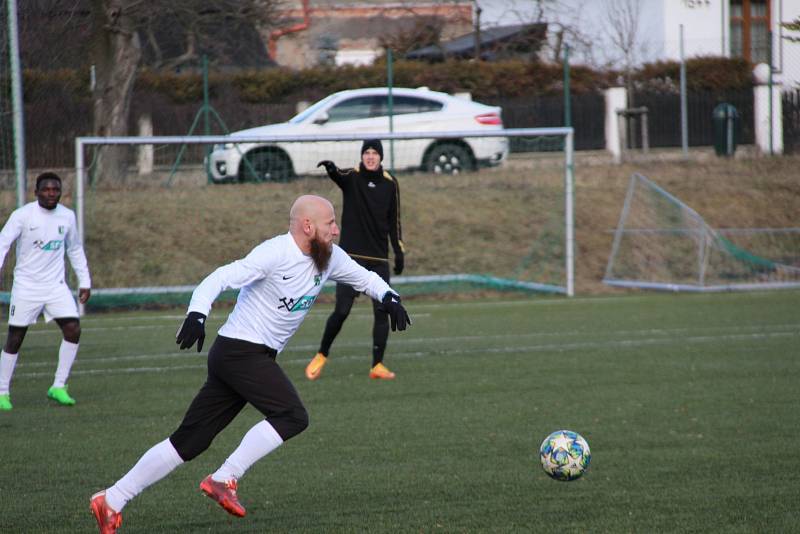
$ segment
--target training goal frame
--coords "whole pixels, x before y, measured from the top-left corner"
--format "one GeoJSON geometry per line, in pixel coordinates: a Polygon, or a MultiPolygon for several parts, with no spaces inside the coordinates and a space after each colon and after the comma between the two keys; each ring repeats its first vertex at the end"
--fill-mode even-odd
{"type": "MultiPolygon", "coordinates": [[[[75,142],[75,207],[78,233],[81,239],[85,240],[84,212],[87,171],[85,151],[90,146],[129,145],[220,145],[233,142],[237,144],[254,143],[347,141],[360,141],[377,138],[382,139],[384,143],[396,140],[421,139],[447,140],[452,139],[502,137],[551,137],[563,138],[563,161],[564,175],[563,179],[564,203],[564,285],[538,284],[534,282],[507,280],[492,280],[497,284],[519,289],[574,296],[574,130],[570,127],[554,127],[550,128],[520,128],[491,131],[407,132],[391,132],[347,135],[336,134],[316,135],[269,135],[232,137],[225,135],[203,136],[134,136],[112,137],[76,137],[75,142]]],[[[161,293],[192,290],[193,286],[174,286],[168,287],[133,288],[99,288],[92,293],[115,295],[145,292],[152,293],[161,293]]],[[[487,278],[479,275],[461,274],[433,276],[444,282],[449,277],[456,281],[484,282],[487,280],[465,280],[470,277],[487,278]]],[[[398,284],[430,281],[431,276],[398,276],[391,281],[398,284]]]]}

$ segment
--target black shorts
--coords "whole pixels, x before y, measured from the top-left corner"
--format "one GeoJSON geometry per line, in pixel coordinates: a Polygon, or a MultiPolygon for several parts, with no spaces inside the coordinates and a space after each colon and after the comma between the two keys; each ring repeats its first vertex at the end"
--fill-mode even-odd
{"type": "Polygon", "coordinates": [[[248,402],[262,413],[284,441],[302,432],[308,425],[308,414],[295,388],[276,361],[276,351],[263,345],[218,335],[209,351],[207,380],[191,403],[180,426],[169,438],[184,461],[191,460],[208,448],[215,436],[227,426],[248,402]]]}

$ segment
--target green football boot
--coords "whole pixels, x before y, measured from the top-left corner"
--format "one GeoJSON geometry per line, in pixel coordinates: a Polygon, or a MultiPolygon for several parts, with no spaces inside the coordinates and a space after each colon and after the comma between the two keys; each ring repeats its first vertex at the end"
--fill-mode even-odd
{"type": "Polygon", "coordinates": [[[4,395],[0,395],[0,411],[11,411],[13,407],[10,400],[10,395],[8,394],[2,394],[4,395]]]}
{"type": "Polygon", "coordinates": [[[53,400],[62,405],[67,406],[75,405],[76,401],[68,394],[68,386],[64,385],[66,386],[60,387],[51,386],[47,393],[48,398],[53,400]]]}

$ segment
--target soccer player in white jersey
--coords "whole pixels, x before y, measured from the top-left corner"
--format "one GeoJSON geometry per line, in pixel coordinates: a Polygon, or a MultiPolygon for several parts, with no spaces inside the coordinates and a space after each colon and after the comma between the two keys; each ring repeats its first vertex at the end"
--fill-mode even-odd
{"type": "Polygon", "coordinates": [[[8,335],[0,357],[0,411],[9,411],[13,408],[10,398],[10,384],[20,349],[29,326],[35,323],[40,313],[44,313],[47,322],[54,318],[62,331],[63,337],[58,354],[58,362],[54,381],[46,396],[62,405],[75,405],[75,400],[69,395],[66,382],[78,351],[81,332],[78,308],[65,279],[64,252],[68,256],[79,283],[78,297],[81,303],[89,301],[91,282],[86,257],[77,231],[75,213],[59,203],[62,190],[61,178],[56,173],[46,172],[37,176],[35,193],[37,200],[14,210],[0,233],[0,269],[12,244],[16,240],[16,260],[9,308],[8,335]]]}
{"type": "Polygon", "coordinates": [[[289,232],[260,243],[244,258],[219,268],[203,280],[193,292],[186,317],[175,339],[182,350],[196,344],[200,352],[205,336],[204,324],[214,301],[224,289],[241,289],[236,303],[209,351],[207,380],[190,405],[179,427],[166,439],[150,448],[128,472],[111,487],[92,496],[90,506],[102,534],[114,534],[121,523],[121,511],[130,500],[182,464],[196,457],[207,449],[216,435],[228,425],[248,402],[265,416],[246,433],[240,444],[218,469],[201,482],[200,489],[232,515],[242,518],[246,513],[237,496],[237,482],[253,464],[308,426],[308,414],[294,386],[276,362],[276,357],[300,325],[328,279],[347,284],[381,302],[389,314],[393,330],[404,330],[411,322],[396,292],[376,274],[360,266],[333,242],[339,233],[332,204],[321,196],[303,195],[295,201],[290,211],[289,232]]]}

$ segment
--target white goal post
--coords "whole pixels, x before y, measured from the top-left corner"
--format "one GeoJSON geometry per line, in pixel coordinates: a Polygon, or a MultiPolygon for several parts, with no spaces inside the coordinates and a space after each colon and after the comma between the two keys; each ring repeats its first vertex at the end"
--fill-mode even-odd
{"type": "MultiPolygon", "coordinates": [[[[393,141],[427,139],[442,141],[470,138],[501,138],[540,139],[553,138],[558,140],[559,147],[549,151],[563,154],[563,205],[557,209],[559,219],[563,210],[563,218],[559,224],[563,230],[563,236],[558,238],[562,256],[563,282],[556,284],[543,284],[503,279],[499,281],[500,285],[514,285],[521,290],[539,290],[573,296],[574,290],[574,129],[567,127],[550,128],[522,128],[491,131],[405,132],[391,132],[345,135],[336,134],[326,135],[267,135],[245,137],[215,136],[181,136],[79,137],[75,139],[75,208],[79,235],[85,243],[86,229],[84,222],[85,196],[87,189],[88,173],[86,153],[88,148],[114,145],[153,146],[171,145],[176,146],[202,145],[209,147],[215,145],[259,143],[264,144],[311,142],[317,143],[332,142],[362,141],[366,139],[381,139],[388,155],[393,141]]],[[[129,292],[134,293],[147,289],[157,294],[162,288],[157,287],[115,288],[101,288],[96,289],[93,294],[129,292]]],[[[393,277],[393,283],[429,282],[430,275],[418,276],[393,277]]],[[[451,275],[455,280],[473,276],[463,274],[439,275],[433,277],[445,278],[451,275]]],[[[187,289],[181,286],[167,288],[171,290],[187,289]]],[[[493,276],[478,276],[489,281],[493,276]]]]}

